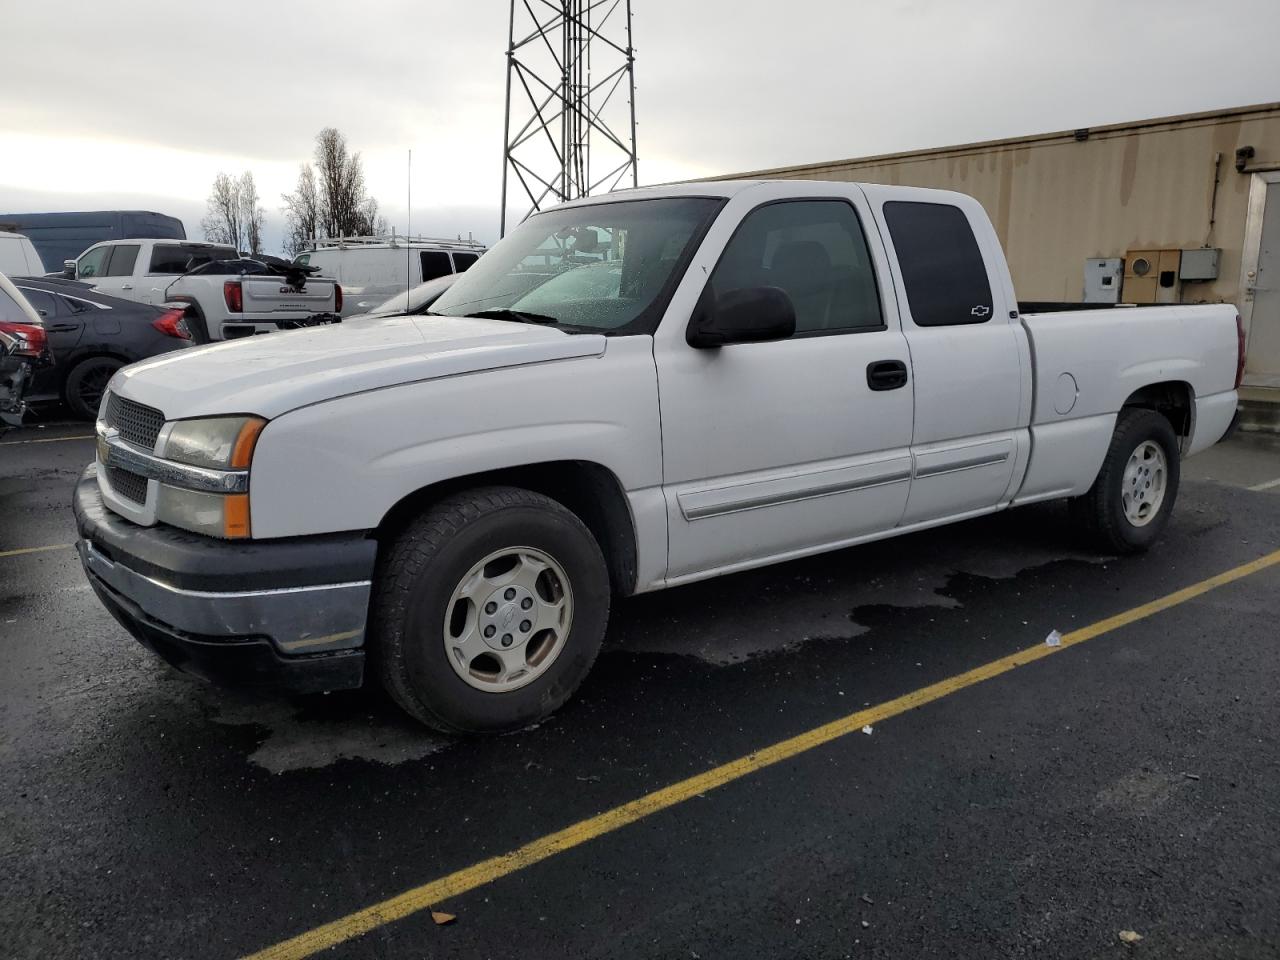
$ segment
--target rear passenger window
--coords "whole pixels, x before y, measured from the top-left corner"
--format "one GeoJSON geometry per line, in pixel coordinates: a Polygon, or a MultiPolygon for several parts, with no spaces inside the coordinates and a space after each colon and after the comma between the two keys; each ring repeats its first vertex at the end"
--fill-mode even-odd
{"type": "Polygon", "coordinates": [[[917,327],[983,323],[992,316],[993,301],[984,261],[966,216],[958,207],[946,204],[896,201],[884,203],[884,214],[900,266],[912,318],[917,327]]]}
{"type": "Polygon", "coordinates": [[[32,307],[43,317],[53,317],[59,312],[53,296],[46,292],[20,286],[20,289],[32,307]]]}
{"type": "Polygon", "coordinates": [[[139,251],[139,245],[130,244],[113,247],[108,266],[103,276],[112,277],[123,277],[132,276],[139,251]]]}
{"type": "Polygon", "coordinates": [[[191,256],[190,250],[181,246],[164,244],[158,244],[153,249],[149,270],[149,274],[178,275],[186,273],[186,265],[191,256]]]}
{"type": "Polygon", "coordinates": [[[786,292],[795,309],[797,335],[884,329],[878,293],[869,251],[856,212],[849,203],[839,200],[804,200],[769,204],[752,211],[735,232],[711,277],[712,289],[717,298],[737,289],[765,286],[777,287],[786,292]]]}
{"type": "Polygon", "coordinates": [[[453,253],[453,259],[455,272],[462,273],[475,263],[478,258],[476,254],[464,253],[453,253]]]}
{"type": "Polygon", "coordinates": [[[212,247],[205,245],[156,244],[153,250],[148,273],[152,275],[180,275],[186,273],[188,269],[218,259],[237,259],[238,255],[233,247],[212,247]]]}
{"type": "Polygon", "coordinates": [[[443,251],[425,251],[420,254],[422,270],[422,278],[423,282],[451,274],[453,270],[448,253],[443,251]]]}

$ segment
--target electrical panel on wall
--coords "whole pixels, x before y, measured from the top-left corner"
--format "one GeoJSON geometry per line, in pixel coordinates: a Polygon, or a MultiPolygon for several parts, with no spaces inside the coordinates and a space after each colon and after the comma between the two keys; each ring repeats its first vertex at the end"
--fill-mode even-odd
{"type": "Polygon", "coordinates": [[[1119,303],[1124,272],[1124,261],[1120,258],[1090,258],[1085,260],[1083,303],[1119,303]]]}
{"type": "Polygon", "coordinates": [[[1154,249],[1150,250],[1131,250],[1126,254],[1121,302],[1133,304],[1178,303],[1181,295],[1179,274],[1181,257],[1181,249],[1154,249]]]}
{"type": "Polygon", "coordinates": [[[1182,249],[1179,276],[1182,281],[1212,281],[1218,278],[1221,255],[1221,248],[1204,248],[1182,249]]]}

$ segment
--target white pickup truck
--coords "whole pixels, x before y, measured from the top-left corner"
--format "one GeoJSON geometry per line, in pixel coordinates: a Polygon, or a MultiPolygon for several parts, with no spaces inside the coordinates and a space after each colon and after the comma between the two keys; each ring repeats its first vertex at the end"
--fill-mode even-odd
{"type": "Polygon", "coordinates": [[[113,378],[97,424],[98,452],[75,493],[83,567],[100,599],[139,640],[179,667],[214,680],[309,690],[351,688],[376,678],[413,717],[444,731],[495,731],[531,723],[564,703],[585,676],[602,644],[613,596],[646,592],[1054,498],[1067,498],[1105,552],[1144,550],[1157,539],[1175,504],[1180,460],[1220,440],[1233,420],[1244,353],[1235,308],[1221,304],[1020,314],[998,239],[978,202],[955,193],[844,182],[712,182],[624,192],[564,205],[531,217],[484,256],[423,314],[235,342],[131,365],[113,378]]]}
{"type": "Polygon", "coordinates": [[[137,238],[105,241],[90,246],[77,259],[64,261],[64,276],[92,284],[95,289],[105,294],[139,302],[159,305],[165,302],[168,285],[193,265],[218,259],[239,257],[238,252],[230,245],[170,239],[137,238]]]}
{"type": "Polygon", "coordinates": [[[344,288],[335,280],[309,276],[318,269],[276,258],[264,257],[217,260],[198,265],[172,281],[166,289],[166,302],[185,305],[185,321],[195,342],[201,344],[241,338],[279,331],[339,322],[344,300],[344,288]]]}
{"type": "Polygon", "coordinates": [[[336,321],[343,310],[343,288],[334,280],[307,276],[315,270],[294,266],[274,257],[242,258],[234,247],[223,244],[165,239],[128,239],[104,241],[89,248],[77,259],[64,262],[64,275],[92,284],[97,291],[144,303],[185,305],[185,321],[196,343],[208,343],[336,321]]]}

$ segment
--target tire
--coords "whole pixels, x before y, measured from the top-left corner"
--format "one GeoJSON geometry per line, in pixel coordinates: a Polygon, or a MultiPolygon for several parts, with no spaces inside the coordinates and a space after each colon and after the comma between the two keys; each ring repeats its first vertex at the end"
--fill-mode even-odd
{"type": "Polygon", "coordinates": [[[81,360],[70,371],[65,382],[64,395],[67,405],[75,417],[82,420],[92,421],[96,419],[103,392],[114,373],[125,365],[124,361],[109,356],[96,356],[81,360]]]}
{"type": "Polygon", "coordinates": [[[193,303],[186,308],[184,318],[188,329],[192,336],[192,342],[197,345],[204,345],[211,342],[206,321],[200,309],[193,303]]]}
{"type": "Polygon", "coordinates": [[[1099,474],[1088,493],[1071,501],[1072,515],[1093,544],[1104,551],[1123,554],[1147,551],[1161,534],[1173,510],[1180,482],[1180,470],[1178,440],[1168,420],[1156,411],[1140,408],[1125,408],[1120,412],[1110,445],[1099,474]],[[1156,489],[1160,494],[1156,503],[1156,489]]]}
{"type": "Polygon", "coordinates": [[[434,729],[448,733],[493,733],[521,728],[547,717],[571,696],[595,662],[607,625],[611,593],[608,572],[599,545],[579,518],[555,500],[525,489],[494,486],[467,491],[447,497],[418,516],[381,552],[371,609],[370,651],[375,671],[391,698],[410,715],[434,729]],[[511,557],[517,557],[515,567],[503,572],[511,557]],[[544,565],[530,585],[530,573],[544,565]]]}

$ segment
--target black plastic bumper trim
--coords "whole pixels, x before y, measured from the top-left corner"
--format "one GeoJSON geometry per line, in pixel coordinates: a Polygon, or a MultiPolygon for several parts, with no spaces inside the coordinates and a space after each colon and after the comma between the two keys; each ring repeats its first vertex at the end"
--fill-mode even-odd
{"type": "Polygon", "coordinates": [[[265,638],[248,637],[232,641],[200,637],[180,632],[149,617],[130,601],[90,574],[89,583],[106,608],[125,629],[145,647],[179,670],[220,686],[301,694],[359,688],[363,682],[365,654],[362,650],[351,650],[306,657],[283,657],[276,653],[270,641],[265,638]]]}

